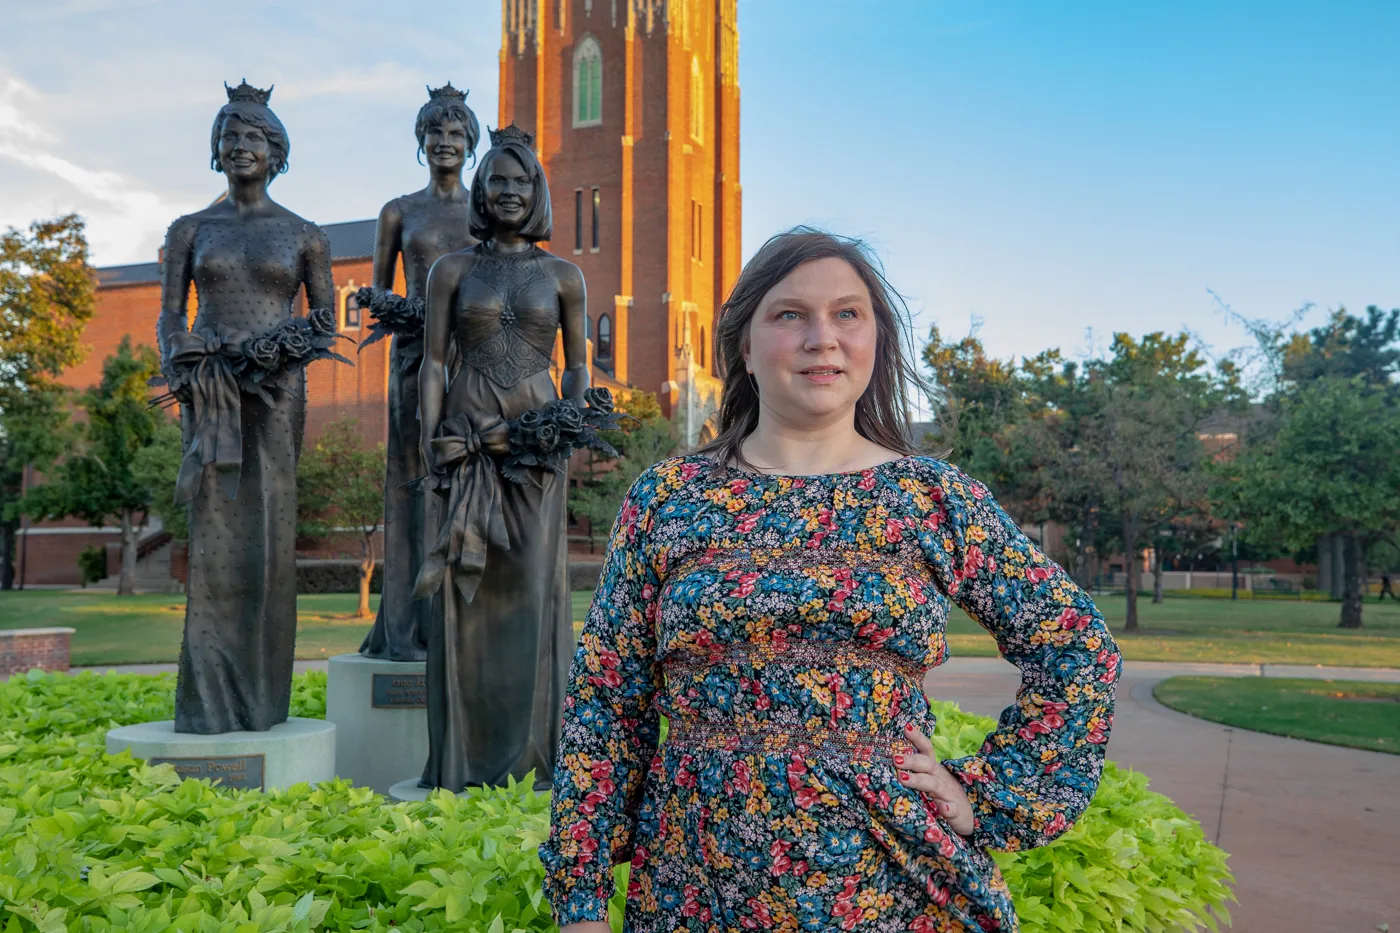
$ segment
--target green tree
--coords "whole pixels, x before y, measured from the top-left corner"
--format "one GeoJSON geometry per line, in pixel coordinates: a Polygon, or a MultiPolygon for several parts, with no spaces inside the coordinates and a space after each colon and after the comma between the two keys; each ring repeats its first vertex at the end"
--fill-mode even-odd
{"type": "Polygon", "coordinates": [[[71,214],[51,220],[37,221],[24,232],[9,227],[0,237],[0,589],[13,587],[15,543],[25,472],[46,469],[66,446],[67,392],[54,381],[67,368],[81,361],[87,349],[81,342],[82,330],[94,311],[96,280],[90,265],[82,218],[71,214]]]}
{"type": "Polygon", "coordinates": [[[145,523],[154,493],[134,468],[139,450],[153,443],[168,417],[149,403],[148,380],[159,372],[159,357],[147,346],[132,347],[129,338],[124,338],[116,353],[104,360],[102,382],[80,395],[78,403],[86,416],[75,451],[61,459],[43,484],[30,489],[22,503],[23,510],[36,520],[73,516],[99,527],[114,517],[121,526],[122,560],[118,593],[125,596],[134,593],[138,531],[145,523]]]}
{"type": "Polygon", "coordinates": [[[641,390],[620,392],[616,402],[617,409],[634,417],[636,422],[624,421],[622,429],[602,435],[620,452],[621,460],[600,462],[590,450],[586,458],[576,458],[573,464],[578,480],[569,497],[569,508],[576,517],[587,520],[595,534],[606,534],[620,510],[628,490],[645,469],[675,453],[677,444],[671,422],[664,417],[655,395],[641,390]]]}
{"type": "Polygon", "coordinates": [[[1389,386],[1370,384],[1364,376],[1315,378],[1283,396],[1280,402],[1281,425],[1275,436],[1246,450],[1227,466],[1231,494],[1226,503],[1250,540],[1280,543],[1297,550],[1312,548],[1320,536],[1339,535],[1343,539],[1344,580],[1340,627],[1361,627],[1367,549],[1393,536],[1400,522],[1400,405],[1389,386]]]}
{"type": "Polygon", "coordinates": [[[138,481],[151,491],[149,513],[161,519],[163,526],[176,539],[188,539],[189,507],[175,504],[176,483],[184,451],[182,432],[179,423],[172,419],[161,419],[151,442],[138,450],[134,459],[132,469],[138,481]]]}
{"type": "Polygon", "coordinates": [[[358,423],[352,419],[343,419],[332,424],[301,456],[297,467],[298,533],[315,538],[325,538],[338,531],[353,530],[359,538],[361,549],[357,618],[370,618],[370,585],[376,561],[372,537],[383,522],[386,451],[382,443],[372,448],[366,447],[361,437],[358,423]]]}

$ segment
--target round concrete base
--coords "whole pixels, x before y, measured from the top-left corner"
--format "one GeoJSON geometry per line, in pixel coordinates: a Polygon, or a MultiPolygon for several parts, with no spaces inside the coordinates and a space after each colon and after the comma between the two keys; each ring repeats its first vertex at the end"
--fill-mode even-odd
{"type": "Polygon", "coordinates": [[[434,789],[419,786],[420,778],[414,777],[393,784],[388,791],[389,798],[396,802],[417,802],[425,800],[434,789]]]}
{"type": "Polygon", "coordinates": [[[335,775],[384,794],[403,774],[421,770],[428,757],[425,662],[399,662],[366,658],[356,653],[330,657],[328,667],[326,719],[337,726],[335,775]]]}
{"type": "Polygon", "coordinates": [[[128,749],[133,757],[153,763],[171,763],[183,778],[209,778],[230,787],[271,790],[284,789],[298,783],[332,780],[335,775],[336,724],[327,721],[294,717],[263,732],[236,732],[208,735],[175,732],[173,721],[150,722],[116,728],[106,734],[106,749],[110,755],[128,749]]]}

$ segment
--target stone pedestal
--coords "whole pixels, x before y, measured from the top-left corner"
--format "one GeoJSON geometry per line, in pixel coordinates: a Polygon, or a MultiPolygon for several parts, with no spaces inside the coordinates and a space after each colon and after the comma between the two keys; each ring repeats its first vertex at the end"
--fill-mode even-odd
{"type": "Polygon", "coordinates": [[[398,662],[365,658],[358,654],[345,654],[329,658],[326,719],[337,726],[335,773],[384,795],[407,774],[420,774],[428,758],[425,662],[398,662]]]}
{"type": "Polygon", "coordinates": [[[107,732],[106,749],[110,755],[129,749],[132,756],[153,763],[171,763],[183,777],[214,779],[229,787],[271,790],[284,789],[301,782],[315,783],[335,778],[336,726],[326,721],[295,717],[264,732],[235,732],[207,735],[174,732],[174,721],[158,721],[120,727],[107,732]]]}
{"type": "Polygon", "coordinates": [[[420,778],[415,777],[396,782],[388,789],[387,796],[395,802],[416,802],[425,800],[433,789],[419,786],[420,778]]]}

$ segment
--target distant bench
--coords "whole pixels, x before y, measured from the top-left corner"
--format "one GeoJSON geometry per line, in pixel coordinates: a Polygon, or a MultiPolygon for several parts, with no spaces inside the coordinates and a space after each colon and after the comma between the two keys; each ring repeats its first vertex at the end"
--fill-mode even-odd
{"type": "Polygon", "coordinates": [[[75,630],[67,627],[0,630],[0,678],[37,668],[52,671],[68,671],[70,664],[70,639],[75,630]]]}
{"type": "Polygon", "coordinates": [[[1290,580],[1274,578],[1269,579],[1255,584],[1254,589],[1256,593],[1262,593],[1268,595],[1298,595],[1301,599],[1301,589],[1290,580]]]}

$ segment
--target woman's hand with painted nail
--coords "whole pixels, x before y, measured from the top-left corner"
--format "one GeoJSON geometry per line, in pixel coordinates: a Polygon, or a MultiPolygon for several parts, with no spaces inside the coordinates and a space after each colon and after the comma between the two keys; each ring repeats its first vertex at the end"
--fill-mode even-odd
{"type": "Polygon", "coordinates": [[[960,781],[939,762],[930,740],[917,729],[909,725],[904,735],[915,745],[916,754],[895,755],[894,760],[900,782],[906,787],[921,792],[933,800],[937,812],[959,835],[968,836],[974,831],[975,823],[972,808],[960,781]]]}

